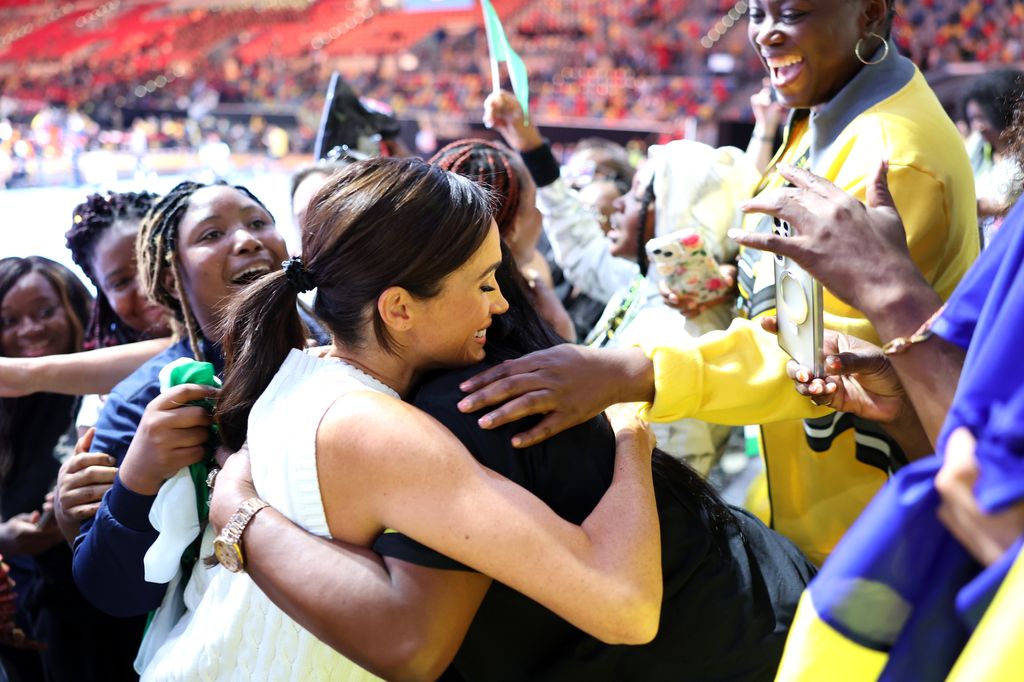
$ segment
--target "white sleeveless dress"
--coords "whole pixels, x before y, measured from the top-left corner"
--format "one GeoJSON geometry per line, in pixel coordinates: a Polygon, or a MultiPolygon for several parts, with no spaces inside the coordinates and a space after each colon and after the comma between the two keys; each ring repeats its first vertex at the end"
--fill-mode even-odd
{"type": "MultiPolygon", "coordinates": [[[[311,680],[358,682],[378,679],[320,641],[272,603],[246,573],[231,573],[218,565],[209,569],[199,560],[184,591],[186,611],[144,671],[141,680],[305,682],[311,680]]],[[[249,418],[248,440],[254,484],[261,497],[294,523],[319,536],[330,537],[318,480],[315,443],[318,426],[327,410],[341,396],[352,391],[375,391],[399,397],[392,389],[348,364],[333,358],[320,359],[300,350],[292,350],[268,387],[255,404],[249,418]]],[[[201,558],[212,554],[212,533],[208,527],[202,541],[201,558]]],[[[301,557],[294,560],[295,580],[303,580],[301,557]]]]}

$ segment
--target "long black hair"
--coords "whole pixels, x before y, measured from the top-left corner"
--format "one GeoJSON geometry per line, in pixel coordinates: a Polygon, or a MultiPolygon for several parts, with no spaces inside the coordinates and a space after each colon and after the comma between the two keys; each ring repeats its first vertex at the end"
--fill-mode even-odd
{"type": "MultiPolygon", "coordinates": [[[[486,349],[488,361],[496,363],[560,344],[564,342],[539,315],[531,304],[521,276],[507,248],[502,244],[502,262],[496,273],[496,279],[509,307],[507,313],[495,317],[488,332],[486,349]]],[[[689,466],[655,447],[652,465],[656,486],[678,499],[685,507],[697,509],[712,537],[714,546],[724,553],[729,535],[740,530],[729,508],[706,480],[689,466]]]]}

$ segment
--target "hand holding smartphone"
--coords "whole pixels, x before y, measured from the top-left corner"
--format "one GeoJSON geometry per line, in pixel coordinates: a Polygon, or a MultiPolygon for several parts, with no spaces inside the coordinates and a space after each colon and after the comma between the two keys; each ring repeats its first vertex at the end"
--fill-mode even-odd
{"type": "Polygon", "coordinates": [[[647,242],[645,247],[649,260],[663,278],[670,291],[681,297],[691,299],[697,304],[718,300],[725,295],[728,285],[722,275],[718,263],[708,252],[702,236],[696,229],[688,228],[660,237],[656,237],[647,242]]]}
{"type": "MultiPolygon", "coordinates": [[[[787,257],[775,255],[774,260],[779,345],[798,363],[813,371],[815,377],[824,377],[823,327],[823,293],[821,285],[798,265],[787,257]]],[[[775,218],[773,231],[778,236],[787,238],[793,235],[790,224],[775,218]]]]}

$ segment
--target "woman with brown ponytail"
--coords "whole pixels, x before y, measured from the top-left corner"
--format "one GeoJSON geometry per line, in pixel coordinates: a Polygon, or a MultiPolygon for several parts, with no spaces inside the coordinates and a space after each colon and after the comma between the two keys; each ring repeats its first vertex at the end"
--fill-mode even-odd
{"type": "Polygon", "coordinates": [[[454,675],[470,680],[579,679],[597,680],[770,679],[792,611],[811,569],[795,548],[746,514],[725,507],[697,474],[662,453],[651,454],[650,437],[625,407],[611,422],[600,415],[541,449],[517,451],[455,408],[458,382],[481,366],[561,341],[537,315],[500,240],[486,193],[458,175],[411,160],[379,159],[356,164],[333,178],[309,203],[302,258],[251,285],[232,307],[224,343],[229,365],[217,412],[225,444],[237,449],[247,438],[253,483],[244,482],[248,454],[231,456],[216,481],[210,519],[224,529],[215,541],[207,532],[203,553],[213,550],[223,567],[194,569],[183,617],[143,675],[143,680],[359,680],[374,674],[389,679],[436,679],[454,658],[454,675]],[[316,286],[315,311],[334,335],[327,349],[305,349],[293,308],[297,293],[316,286]]]}

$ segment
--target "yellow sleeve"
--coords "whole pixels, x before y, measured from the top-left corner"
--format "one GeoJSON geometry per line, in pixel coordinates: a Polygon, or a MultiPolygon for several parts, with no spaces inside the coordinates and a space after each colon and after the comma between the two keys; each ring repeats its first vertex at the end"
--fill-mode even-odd
{"type": "Polygon", "coordinates": [[[949,675],[948,682],[970,682],[974,680],[985,680],[989,682],[1007,682],[1020,679],[1020,653],[1024,647],[1024,616],[1021,611],[1021,605],[1024,601],[1024,554],[1019,554],[1013,566],[1003,582],[949,675]]]}
{"type": "Polygon", "coordinates": [[[677,345],[642,347],[654,365],[656,398],[647,409],[647,418],[656,422],[668,422],[688,418],[729,425],[759,424],[790,419],[809,418],[828,414],[831,410],[813,405],[809,399],[797,393],[785,370],[789,356],[779,348],[776,337],[762,329],[757,321],[737,319],[725,330],[711,332],[677,345]]]}

